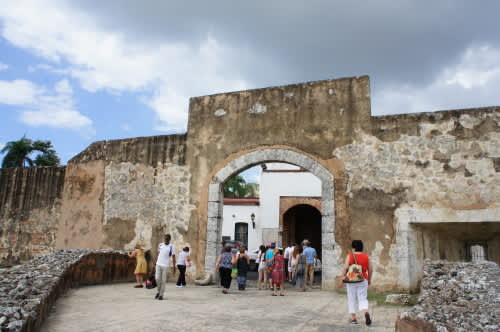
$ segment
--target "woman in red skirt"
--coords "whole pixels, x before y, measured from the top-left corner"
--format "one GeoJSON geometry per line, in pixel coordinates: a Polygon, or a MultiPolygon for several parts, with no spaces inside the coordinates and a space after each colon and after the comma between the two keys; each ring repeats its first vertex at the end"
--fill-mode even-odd
{"type": "Polygon", "coordinates": [[[279,296],[284,296],[284,258],[282,254],[282,250],[277,248],[274,251],[274,260],[273,264],[272,277],[273,291],[272,296],[277,296],[277,289],[279,286],[280,292],[279,296]]]}

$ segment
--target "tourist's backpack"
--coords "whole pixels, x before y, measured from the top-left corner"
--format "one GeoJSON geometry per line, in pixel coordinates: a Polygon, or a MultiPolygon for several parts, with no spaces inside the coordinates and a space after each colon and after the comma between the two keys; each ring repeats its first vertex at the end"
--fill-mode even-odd
{"type": "Polygon", "coordinates": [[[343,277],[343,282],[346,283],[358,283],[363,281],[364,279],[362,271],[362,266],[357,263],[357,261],[355,253],[353,251],[352,255],[354,260],[354,264],[349,265],[348,269],[344,278],[343,277]]]}

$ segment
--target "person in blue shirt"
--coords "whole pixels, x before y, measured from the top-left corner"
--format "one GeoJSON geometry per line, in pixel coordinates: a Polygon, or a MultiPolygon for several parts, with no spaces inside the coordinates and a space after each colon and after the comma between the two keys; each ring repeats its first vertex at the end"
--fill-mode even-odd
{"type": "Polygon", "coordinates": [[[303,241],[303,255],[304,255],[306,259],[305,280],[305,284],[307,285],[309,281],[309,285],[312,289],[314,282],[314,266],[315,260],[317,257],[317,253],[315,249],[311,247],[311,242],[307,239],[303,241]]]}
{"type": "Polygon", "coordinates": [[[271,290],[272,288],[272,268],[274,260],[274,253],[275,245],[276,244],[272,243],[268,245],[267,250],[265,256],[265,260],[267,267],[267,276],[271,290]]]}

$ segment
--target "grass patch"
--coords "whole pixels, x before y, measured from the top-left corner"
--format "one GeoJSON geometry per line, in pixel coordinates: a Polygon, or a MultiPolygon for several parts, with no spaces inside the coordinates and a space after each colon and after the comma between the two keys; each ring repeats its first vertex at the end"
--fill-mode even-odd
{"type": "MultiPolygon", "coordinates": [[[[368,291],[368,300],[370,301],[374,301],[380,306],[402,306],[406,307],[406,305],[387,303],[385,301],[387,295],[391,294],[395,294],[395,292],[384,292],[368,291]]],[[[410,294],[411,299],[410,300],[410,304],[407,306],[414,306],[417,302],[419,294],[410,294]]],[[[347,292],[346,289],[337,289],[336,292],[343,295],[347,296],[347,292]]]]}

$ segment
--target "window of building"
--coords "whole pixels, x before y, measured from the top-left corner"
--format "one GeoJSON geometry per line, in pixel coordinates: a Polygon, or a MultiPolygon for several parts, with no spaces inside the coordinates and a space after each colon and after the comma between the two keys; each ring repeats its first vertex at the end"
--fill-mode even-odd
{"type": "Polygon", "coordinates": [[[246,247],[248,247],[248,224],[243,222],[239,222],[235,224],[235,237],[234,235],[235,240],[240,242],[246,247]]]}

